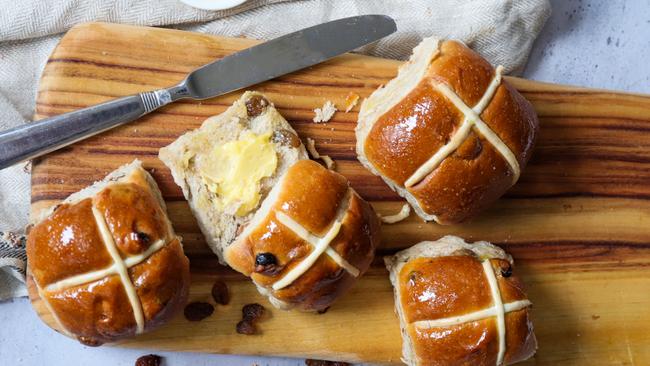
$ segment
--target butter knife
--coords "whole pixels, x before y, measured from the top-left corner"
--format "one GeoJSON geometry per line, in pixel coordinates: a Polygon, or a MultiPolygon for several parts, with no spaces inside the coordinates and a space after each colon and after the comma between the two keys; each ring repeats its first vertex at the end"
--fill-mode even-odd
{"type": "Polygon", "coordinates": [[[332,21],[291,33],[233,54],[196,69],[177,85],[171,87],[119,98],[97,105],[45,119],[0,132],[0,170],[22,161],[29,160],[112,128],[137,119],[165,105],[181,99],[206,99],[227,93],[314,65],[380,39],[396,31],[396,24],[390,17],[382,15],[363,15],[332,21]]]}

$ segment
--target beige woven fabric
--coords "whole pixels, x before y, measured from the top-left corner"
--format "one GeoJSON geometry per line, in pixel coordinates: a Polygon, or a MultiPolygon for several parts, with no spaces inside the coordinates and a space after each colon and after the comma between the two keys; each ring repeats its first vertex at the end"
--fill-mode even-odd
{"type": "MultiPolygon", "coordinates": [[[[434,35],[439,37],[460,39],[494,63],[504,65],[507,73],[518,73],[523,69],[532,44],[550,13],[549,0],[266,0],[251,0],[236,8],[223,11],[206,11],[194,9],[175,0],[0,0],[0,117],[0,130],[15,126],[31,118],[34,110],[38,78],[48,56],[64,32],[76,24],[91,21],[99,21],[143,25],[166,26],[212,34],[268,39],[299,29],[334,19],[363,14],[386,14],[392,16],[398,23],[397,33],[359,51],[367,54],[404,60],[423,37],[434,35]]],[[[20,230],[27,224],[29,199],[29,177],[21,165],[0,171],[0,230],[20,230]]]]}

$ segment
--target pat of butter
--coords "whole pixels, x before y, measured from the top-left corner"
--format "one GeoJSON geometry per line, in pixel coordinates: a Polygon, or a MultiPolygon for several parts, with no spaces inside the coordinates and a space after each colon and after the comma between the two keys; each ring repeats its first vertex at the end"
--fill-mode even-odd
{"type": "Polygon", "coordinates": [[[251,132],[246,132],[238,140],[229,142],[215,148],[203,163],[200,170],[208,189],[218,196],[223,206],[228,206],[232,204],[238,204],[237,215],[242,216],[247,214],[258,205],[260,198],[260,182],[262,178],[271,176],[277,168],[277,156],[271,141],[271,133],[257,135],[251,132]]]}

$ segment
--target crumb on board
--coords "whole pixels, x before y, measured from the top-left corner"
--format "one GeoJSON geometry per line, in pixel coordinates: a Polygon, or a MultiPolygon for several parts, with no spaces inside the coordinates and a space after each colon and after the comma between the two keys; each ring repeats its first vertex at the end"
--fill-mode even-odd
{"type": "Polygon", "coordinates": [[[401,209],[397,214],[389,215],[383,216],[385,215],[379,215],[382,222],[388,224],[393,224],[401,221],[409,217],[411,210],[411,208],[409,204],[404,204],[401,209]]]}
{"type": "Polygon", "coordinates": [[[359,100],[360,96],[356,93],[350,92],[347,96],[345,100],[345,107],[346,105],[345,111],[346,113],[352,110],[357,104],[359,100]]]}
{"type": "Polygon", "coordinates": [[[328,100],[321,108],[314,109],[315,117],[314,115],[313,122],[316,123],[324,123],[329,121],[337,111],[336,106],[332,102],[328,100]]]}
{"type": "Polygon", "coordinates": [[[310,138],[305,139],[307,140],[306,146],[309,153],[312,157],[314,159],[318,159],[322,160],[325,164],[327,168],[331,170],[334,169],[335,164],[333,160],[328,156],[319,154],[315,147],[315,141],[310,138]]]}

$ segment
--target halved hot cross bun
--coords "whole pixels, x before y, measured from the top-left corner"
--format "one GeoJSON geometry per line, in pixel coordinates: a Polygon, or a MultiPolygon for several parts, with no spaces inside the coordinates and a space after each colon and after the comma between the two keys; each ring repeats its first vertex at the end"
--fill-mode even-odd
{"type": "Polygon", "coordinates": [[[330,306],[334,300],[348,289],[369,267],[379,240],[379,221],[371,206],[350,187],[346,178],[310,160],[302,160],[291,166],[270,193],[252,219],[234,243],[225,249],[225,259],[232,268],[252,278],[261,293],[266,294],[275,306],[285,309],[296,307],[308,311],[322,310],[330,306]]]}
{"type": "Polygon", "coordinates": [[[296,132],[273,105],[269,98],[259,92],[247,91],[225,111],[204,121],[200,128],[185,133],[169,145],[160,150],[159,157],[170,170],[175,182],[181,187],[208,245],[219,258],[221,263],[226,265],[223,252],[236,238],[242,227],[250,221],[263,200],[290,166],[299,160],[308,159],[307,152],[296,132]]]}
{"type": "Polygon", "coordinates": [[[428,38],[416,47],[410,61],[400,68],[398,76],[372,94],[361,106],[356,134],[358,159],[373,173],[382,177],[391,188],[407,199],[422,218],[444,224],[458,223],[472,217],[503,195],[518,179],[529,158],[537,136],[538,119],[530,103],[502,77],[502,67],[493,68],[487,61],[460,42],[428,38]]]}
{"type": "Polygon", "coordinates": [[[55,321],[55,329],[88,345],[97,345],[148,331],[165,322],[186,302],[189,285],[189,262],[184,254],[180,239],[174,232],[165,212],[165,206],[160,193],[153,179],[137,160],[112,173],[103,180],[71,196],[62,203],[43,213],[29,233],[27,241],[28,269],[28,288],[32,302],[42,301],[55,321]]]}
{"type": "Polygon", "coordinates": [[[401,324],[403,343],[403,361],[410,366],[442,365],[507,365],[527,359],[535,353],[537,346],[530,315],[531,303],[526,296],[522,282],[514,275],[512,258],[501,249],[486,242],[467,243],[459,237],[447,236],[433,242],[422,242],[385,260],[395,292],[395,308],[401,324]]]}

